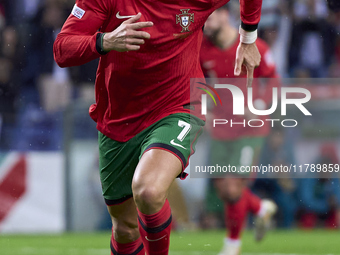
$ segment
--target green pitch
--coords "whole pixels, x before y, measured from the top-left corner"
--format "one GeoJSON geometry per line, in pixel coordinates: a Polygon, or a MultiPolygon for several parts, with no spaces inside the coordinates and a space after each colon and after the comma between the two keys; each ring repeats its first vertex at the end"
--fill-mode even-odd
{"type": "MultiPolygon", "coordinates": [[[[58,235],[0,235],[0,254],[3,255],[109,255],[109,245],[110,233],[102,233],[80,234],[79,233],[58,235]]],[[[337,229],[333,231],[317,230],[311,231],[276,231],[269,233],[261,243],[254,243],[252,232],[246,232],[243,236],[243,255],[298,255],[302,254],[307,255],[328,255],[332,254],[336,255],[340,255],[340,233],[337,229]]],[[[222,246],[222,240],[224,237],[224,231],[209,231],[201,232],[179,232],[172,234],[170,255],[216,255],[222,246]]]]}

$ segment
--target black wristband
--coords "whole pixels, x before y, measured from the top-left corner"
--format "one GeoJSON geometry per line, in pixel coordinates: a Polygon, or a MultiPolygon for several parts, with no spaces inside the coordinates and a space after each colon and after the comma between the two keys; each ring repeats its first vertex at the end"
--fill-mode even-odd
{"type": "Polygon", "coordinates": [[[257,30],[258,26],[258,24],[252,25],[246,24],[242,22],[241,23],[241,28],[248,32],[252,32],[256,30],[257,30]]]}
{"type": "Polygon", "coordinates": [[[98,33],[96,36],[96,49],[99,54],[104,55],[108,53],[109,52],[104,51],[103,48],[102,43],[103,37],[105,33],[98,33]]]}

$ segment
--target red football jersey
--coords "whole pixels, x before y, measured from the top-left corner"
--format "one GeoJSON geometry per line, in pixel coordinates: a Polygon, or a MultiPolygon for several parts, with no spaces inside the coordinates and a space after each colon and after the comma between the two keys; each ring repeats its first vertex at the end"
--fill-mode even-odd
{"type": "MultiPolygon", "coordinates": [[[[202,67],[206,77],[219,79],[226,78],[237,78],[234,74],[234,68],[235,64],[236,52],[239,42],[239,37],[228,49],[221,49],[216,46],[205,37],[202,44],[200,59],[202,67]]],[[[231,126],[230,123],[223,125],[217,125],[211,129],[211,134],[213,138],[221,140],[233,140],[245,137],[264,136],[269,134],[271,122],[265,121],[263,127],[250,127],[249,125],[245,125],[238,124],[231,126]]],[[[256,44],[261,55],[261,65],[254,70],[254,78],[278,78],[272,56],[268,45],[262,39],[257,39],[256,44]]],[[[225,119],[229,121],[232,120],[233,122],[242,123],[245,118],[239,115],[233,115],[233,100],[231,92],[223,92],[219,93],[222,102],[222,106],[218,105],[212,109],[212,115],[214,119],[225,119]]],[[[255,79],[252,86],[253,90],[253,102],[257,99],[263,100],[266,104],[268,106],[272,99],[272,86],[277,84],[277,82],[270,82],[263,88],[255,79]]],[[[231,84],[239,87],[242,91],[245,97],[245,104],[247,100],[247,90],[245,81],[241,79],[238,82],[237,79],[233,79],[231,84]]],[[[255,118],[263,120],[268,119],[268,116],[258,116],[255,118]]],[[[244,73],[238,78],[246,78],[246,73],[244,73]]],[[[253,123],[253,125],[259,125],[259,123],[253,123]]]]}
{"type": "MultiPolygon", "coordinates": [[[[229,0],[193,0],[174,1],[128,0],[124,1],[112,0],[77,0],[76,5],[63,27],[54,44],[54,55],[57,63],[63,67],[83,64],[96,58],[100,57],[95,88],[96,96],[96,103],[90,107],[90,115],[97,123],[98,130],[112,139],[123,142],[128,140],[151,124],[168,115],[179,112],[190,112],[182,106],[190,103],[190,78],[198,78],[203,77],[199,61],[199,55],[203,33],[202,28],[207,18],[214,10],[227,3],[229,0]],[[152,21],[155,26],[143,29],[152,35],[138,51],[122,52],[111,51],[105,55],[100,55],[96,48],[96,41],[98,32],[111,32],[130,16],[139,12],[143,15],[139,21],[152,21]]],[[[253,25],[258,23],[260,18],[262,0],[241,0],[242,5],[241,18],[244,24],[253,25]]]]}

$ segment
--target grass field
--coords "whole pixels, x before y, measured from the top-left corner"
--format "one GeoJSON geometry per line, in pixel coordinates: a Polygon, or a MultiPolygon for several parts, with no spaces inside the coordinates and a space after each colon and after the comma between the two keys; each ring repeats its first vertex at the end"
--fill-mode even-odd
{"type": "MultiPolygon", "coordinates": [[[[0,235],[0,255],[109,255],[109,243],[110,233],[97,233],[81,234],[77,233],[57,235],[0,235]]],[[[311,231],[273,231],[260,243],[254,243],[252,232],[246,232],[243,236],[243,246],[242,250],[244,255],[285,255],[283,254],[296,255],[302,254],[307,255],[325,255],[327,254],[340,255],[340,231],[334,231],[315,230],[311,231]]],[[[224,231],[208,231],[206,232],[187,232],[173,233],[171,239],[171,250],[170,255],[216,255],[222,246],[222,240],[224,236],[224,231]]]]}

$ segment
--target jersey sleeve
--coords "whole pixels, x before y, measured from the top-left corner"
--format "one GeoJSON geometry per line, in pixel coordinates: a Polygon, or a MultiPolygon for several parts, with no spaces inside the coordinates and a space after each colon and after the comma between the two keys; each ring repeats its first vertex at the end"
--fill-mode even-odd
{"type": "MultiPolygon", "coordinates": [[[[262,0],[240,0],[240,6],[241,24],[241,28],[246,32],[252,32],[258,29],[258,23],[260,22],[262,5],[262,0]]],[[[228,3],[231,0],[212,0],[212,4],[213,10],[217,9],[228,3]]]]}
{"type": "Polygon", "coordinates": [[[55,60],[60,67],[65,67],[81,65],[86,63],[101,56],[104,52],[101,52],[101,48],[98,48],[98,41],[100,44],[101,37],[101,33],[98,31],[108,17],[109,11],[108,1],[104,0],[76,0],[76,3],[70,15],[63,26],[61,31],[55,40],[53,50],[55,60]]]}
{"type": "Polygon", "coordinates": [[[262,0],[240,0],[241,21],[241,27],[246,31],[255,31],[257,28],[260,21],[261,16],[262,0]]]}

